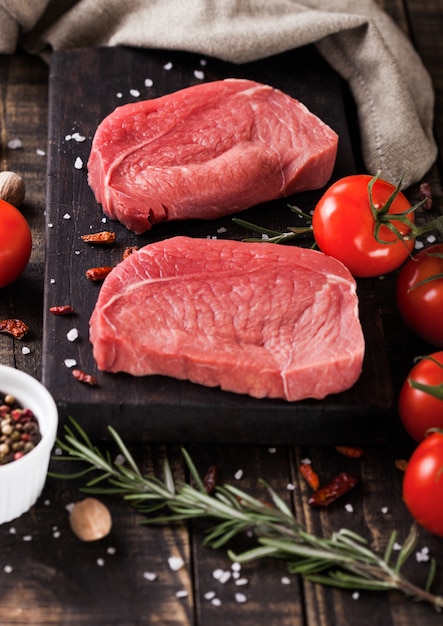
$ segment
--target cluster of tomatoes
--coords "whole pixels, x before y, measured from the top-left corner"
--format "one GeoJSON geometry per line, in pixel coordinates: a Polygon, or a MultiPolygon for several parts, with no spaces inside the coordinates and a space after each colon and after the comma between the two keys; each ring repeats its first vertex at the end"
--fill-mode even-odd
{"type": "MultiPolygon", "coordinates": [[[[397,187],[379,178],[378,174],[374,177],[363,175],[350,176],[336,182],[328,189],[315,208],[312,221],[313,233],[317,244],[322,251],[341,260],[356,277],[380,276],[397,269],[396,298],[399,311],[406,325],[419,337],[435,348],[443,348],[443,243],[434,244],[413,255],[416,236],[436,227],[435,221],[420,230],[415,223],[415,209],[397,187]]],[[[403,498],[409,510],[418,523],[435,534],[443,536],[443,349],[417,359],[400,391],[398,407],[400,419],[406,430],[418,444],[408,463],[403,482],[403,498]]]]}

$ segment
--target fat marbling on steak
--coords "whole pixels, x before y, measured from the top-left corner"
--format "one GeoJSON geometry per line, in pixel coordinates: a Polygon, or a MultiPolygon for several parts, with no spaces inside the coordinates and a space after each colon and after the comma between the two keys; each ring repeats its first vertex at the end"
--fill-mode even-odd
{"type": "Polygon", "coordinates": [[[283,92],[270,86],[244,79],[226,79],[192,86],[158,98],[128,104],[117,108],[100,123],[94,136],[88,163],[88,180],[98,202],[107,216],[120,222],[138,235],[160,222],[195,218],[212,219],[240,211],[260,203],[302,191],[321,188],[329,181],[335,163],[338,141],[337,134],[302,104],[283,92]]]}
{"type": "Polygon", "coordinates": [[[167,240],[146,245],[117,265],[105,279],[90,321],[90,338],[98,369],[110,372],[124,372],[137,376],[160,374],[255,397],[281,398],[292,401],[310,397],[319,399],[350,388],[360,376],[364,351],[364,340],[358,314],[358,301],[355,281],[347,269],[338,261],[318,251],[269,243],[251,243],[222,240],[174,237],[167,240]]]}

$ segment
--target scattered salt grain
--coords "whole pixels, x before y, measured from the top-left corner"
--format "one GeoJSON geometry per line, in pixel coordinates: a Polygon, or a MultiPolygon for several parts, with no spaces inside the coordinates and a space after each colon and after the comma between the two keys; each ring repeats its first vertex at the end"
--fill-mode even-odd
{"type": "Polygon", "coordinates": [[[103,217],[101,221],[103,222],[101,223],[106,223],[107,222],[107,218],[105,217],[103,217]]]}
{"type": "Polygon", "coordinates": [[[434,243],[435,243],[436,239],[435,235],[431,235],[433,234],[427,236],[426,241],[431,244],[434,243]]]}
{"type": "Polygon", "coordinates": [[[153,85],[154,84],[152,79],[148,78],[146,78],[144,82],[144,85],[147,87],[152,87],[153,85]]]}
{"type": "Polygon", "coordinates": [[[240,480],[243,476],[243,471],[242,469],[238,469],[234,475],[234,477],[236,480],[240,480]]]}
{"type": "Polygon", "coordinates": [[[294,491],[295,489],[295,485],[292,483],[288,483],[286,487],[286,489],[290,491],[294,491]]]}
{"type": "Polygon", "coordinates": [[[227,571],[223,571],[221,575],[218,579],[218,580],[221,584],[225,584],[231,579],[231,575],[232,575],[230,571],[226,570],[227,571]]]}
{"type": "Polygon", "coordinates": [[[291,583],[291,581],[289,577],[282,577],[281,580],[281,584],[286,585],[292,584],[291,583]]]}
{"type": "Polygon", "coordinates": [[[353,506],[351,506],[353,505],[349,503],[347,504],[346,504],[344,508],[345,508],[346,511],[352,513],[354,510],[353,506]]]}
{"type": "Polygon", "coordinates": [[[114,555],[116,552],[116,548],[112,546],[109,546],[107,549],[107,553],[110,555],[114,555]]]}
{"type": "Polygon", "coordinates": [[[36,154],[39,156],[45,156],[46,152],[44,150],[40,149],[36,149],[36,154]]]}
{"type": "Polygon", "coordinates": [[[172,62],[166,62],[168,63],[164,64],[163,68],[168,71],[172,69],[173,67],[173,66],[172,62]]]}
{"type": "Polygon", "coordinates": [[[207,64],[207,60],[203,58],[202,57],[199,62],[201,66],[206,66],[207,64]]]}
{"type": "Polygon", "coordinates": [[[54,224],[53,226],[53,223],[48,223],[48,228],[53,228],[54,224]]]}
{"type": "Polygon", "coordinates": [[[184,598],[188,596],[188,591],[184,590],[180,590],[176,592],[175,595],[178,598],[184,598]]]}
{"type": "Polygon", "coordinates": [[[212,600],[216,597],[216,593],[213,591],[209,591],[204,594],[204,599],[208,600],[212,600]]]}
{"type": "Polygon", "coordinates": [[[237,562],[233,562],[231,566],[232,571],[237,572],[239,572],[241,569],[241,563],[237,562]]]}
{"type": "Polygon", "coordinates": [[[23,539],[23,541],[27,542],[32,541],[32,535],[24,535],[22,539],[23,539]]]}
{"type": "Polygon", "coordinates": [[[82,169],[83,165],[83,162],[81,158],[79,157],[77,157],[74,163],[74,168],[79,170],[82,169]]]}
{"type": "Polygon", "coordinates": [[[150,582],[152,582],[156,580],[157,578],[157,573],[147,571],[143,573],[143,578],[150,582]]]}
{"type": "Polygon", "coordinates": [[[212,573],[213,578],[224,584],[225,583],[230,579],[231,575],[232,574],[228,571],[224,570],[220,568],[216,568],[212,573]]]}
{"type": "Polygon", "coordinates": [[[274,447],[272,447],[268,449],[268,452],[271,454],[275,454],[276,452],[276,448],[274,447]]]}
{"type": "Polygon", "coordinates": [[[129,92],[132,97],[139,97],[140,95],[140,91],[136,89],[130,89],[130,91],[129,92]]]}
{"type": "Polygon", "coordinates": [[[25,346],[23,347],[22,348],[22,354],[25,355],[30,354],[31,351],[29,347],[25,346]]]}
{"type": "Polygon", "coordinates": [[[425,562],[429,561],[430,558],[429,553],[429,548],[425,547],[420,550],[421,551],[416,552],[416,561],[420,563],[421,562],[425,562]]]}
{"type": "Polygon", "coordinates": [[[16,528],[14,527],[10,527],[9,532],[11,534],[16,534],[16,528]]]}
{"type": "Polygon", "coordinates": [[[96,562],[99,567],[103,567],[105,564],[105,562],[103,558],[98,558],[96,561],[96,562]]]}
{"type": "Polygon", "coordinates": [[[66,359],[65,358],[64,363],[67,368],[71,368],[76,366],[77,363],[75,359],[66,359]]]}
{"type": "Polygon", "coordinates": [[[68,341],[72,342],[76,340],[78,338],[79,334],[77,329],[75,328],[73,328],[68,331],[67,336],[68,341]]]}
{"type": "Polygon", "coordinates": [[[53,278],[50,279],[50,284],[55,284],[56,280],[53,278]]]}
{"type": "Polygon", "coordinates": [[[63,219],[68,220],[72,219],[71,218],[71,215],[69,213],[65,213],[63,216],[63,219]]]}
{"type": "Polygon", "coordinates": [[[22,148],[22,142],[19,138],[16,138],[9,140],[7,144],[8,148],[14,150],[22,148]]]}
{"type": "Polygon", "coordinates": [[[220,599],[216,597],[211,600],[211,604],[218,607],[221,606],[222,603],[220,599]]]}
{"type": "Polygon", "coordinates": [[[46,506],[50,506],[51,502],[49,499],[45,499],[43,503],[46,506]]]}
{"type": "Polygon", "coordinates": [[[177,571],[183,567],[184,563],[183,559],[181,557],[173,556],[168,558],[168,563],[171,570],[176,571],[177,571]]]}
{"type": "Polygon", "coordinates": [[[246,603],[248,599],[246,595],[242,593],[237,592],[235,595],[235,599],[237,603],[246,603]]]}
{"type": "Polygon", "coordinates": [[[70,141],[72,140],[77,142],[80,143],[84,142],[86,139],[86,137],[77,132],[74,132],[76,133],[66,135],[65,137],[65,141],[70,141]]]}
{"type": "Polygon", "coordinates": [[[311,462],[311,459],[307,458],[305,458],[301,460],[301,464],[309,464],[310,466],[311,462]]]}
{"type": "Polygon", "coordinates": [[[118,454],[115,458],[114,460],[114,464],[117,465],[123,465],[125,462],[125,458],[123,454],[118,454]]]}
{"type": "Polygon", "coordinates": [[[116,95],[117,98],[122,98],[123,96],[122,92],[117,92],[116,95]]]}
{"type": "Polygon", "coordinates": [[[59,538],[61,534],[59,530],[54,530],[53,533],[53,538],[57,539],[58,538],[59,538]]]}
{"type": "Polygon", "coordinates": [[[269,235],[265,233],[262,233],[261,237],[263,241],[264,240],[269,240],[269,235]]]}
{"type": "Polygon", "coordinates": [[[75,503],[73,502],[70,503],[65,506],[67,507],[65,507],[68,513],[71,513],[75,505],[75,503]]]}
{"type": "Polygon", "coordinates": [[[11,573],[12,573],[13,569],[12,566],[7,564],[7,565],[4,566],[3,571],[8,574],[11,573]]]}
{"type": "Polygon", "coordinates": [[[81,251],[79,250],[77,250],[75,251],[74,252],[75,255],[80,255],[81,253],[81,251]]]}
{"type": "Polygon", "coordinates": [[[398,551],[402,549],[402,545],[397,542],[395,542],[394,541],[393,550],[398,551]]]}
{"type": "Polygon", "coordinates": [[[382,507],[381,511],[383,514],[387,514],[389,510],[388,507],[384,506],[386,507],[382,507]]]}
{"type": "Polygon", "coordinates": [[[61,448],[57,447],[54,450],[54,455],[58,456],[62,456],[63,452],[61,448]]]}
{"type": "Polygon", "coordinates": [[[195,70],[194,73],[194,77],[199,80],[203,80],[205,76],[204,72],[200,70],[195,70]]]}
{"type": "Polygon", "coordinates": [[[238,586],[244,586],[249,584],[249,580],[247,578],[243,577],[241,578],[240,578],[235,581],[235,585],[238,586]]]}
{"type": "Polygon", "coordinates": [[[424,247],[424,243],[418,240],[416,240],[415,243],[415,249],[417,249],[418,250],[423,248],[424,247]]]}
{"type": "Polygon", "coordinates": [[[217,229],[217,233],[222,234],[227,232],[227,231],[226,227],[221,227],[217,229]]]}
{"type": "Polygon", "coordinates": [[[352,596],[351,596],[353,600],[358,600],[360,596],[359,592],[357,591],[356,591],[352,593],[352,596]]]}

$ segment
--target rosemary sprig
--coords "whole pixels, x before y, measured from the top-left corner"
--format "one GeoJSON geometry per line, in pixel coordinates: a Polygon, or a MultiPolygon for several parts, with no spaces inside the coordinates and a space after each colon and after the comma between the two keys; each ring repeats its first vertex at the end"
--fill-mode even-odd
{"type": "Polygon", "coordinates": [[[164,461],[163,478],[143,475],[119,435],[112,427],[108,427],[110,433],[124,459],[123,463],[111,460],[110,452],[102,453],[91,441],[85,432],[75,420],[71,419],[72,427],[66,424],[64,440],[58,439],[57,444],[67,455],[53,456],[54,460],[80,461],[87,466],[78,472],[68,475],[49,472],[50,476],[64,479],[91,476],[81,490],[90,494],[119,495],[147,516],[145,523],[154,524],[200,518],[211,519],[215,524],[206,535],[205,544],[215,549],[223,547],[234,537],[246,531],[252,531],[257,541],[257,546],[238,555],[228,550],[230,558],[242,563],[268,557],[278,558],[287,561],[289,571],[303,576],[306,580],[339,588],[379,591],[396,590],[415,600],[429,603],[438,611],[443,610],[443,596],[432,594],[430,588],[435,574],[436,564],[432,561],[426,586],[421,589],[400,572],[417,545],[418,531],[414,524],[397,557],[393,559],[393,547],[396,540],[395,530],[391,535],[383,556],[372,551],[363,537],[347,529],[341,529],[328,538],[315,536],[303,528],[287,505],[269,485],[261,481],[272,502],[272,506],[229,484],[216,486],[212,495],[208,493],[189,454],[183,448],[182,453],[194,485],[175,480],[168,461],[164,461]]]}

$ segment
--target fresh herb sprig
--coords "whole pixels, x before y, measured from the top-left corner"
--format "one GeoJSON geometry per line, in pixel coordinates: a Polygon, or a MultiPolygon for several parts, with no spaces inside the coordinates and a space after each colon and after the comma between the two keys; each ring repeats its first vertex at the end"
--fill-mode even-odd
{"type": "Polygon", "coordinates": [[[67,454],[52,457],[56,460],[83,462],[87,466],[72,475],[49,472],[50,476],[64,479],[89,477],[81,491],[93,494],[121,496],[140,512],[148,516],[145,523],[156,524],[200,518],[211,519],[214,523],[205,538],[205,544],[215,549],[223,547],[234,537],[251,530],[257,541],[257,546],[240,554],[228,550],[229,557],[241,563],[268,557],[278,558],[287,561],[289,571],[302,576],[310,581],[339,588],[379,591],[396,590],[415,600],[429,603],[438,611],[443,610],[443,596],[435,595],[429,591],[436,572],[436,561],[431,561],[427,583],[423,589],[404,577],[401,570],[417,545],[418,531],[414,524],[397,557],[393,556],[396,532],[392,532],[383,555],[371,550],[363,537],[344,528],[325,539],[309,533],[297,520],[286,504],[270,486],[261,480],[273,505],[264,502],[229,484],[217,486],[211,495],[207,489],[188,453],[183,448],[182,453],[194,485],[175,480],[169,462],[165,459],[162,478],[143,475],[120,436],[112,427],[108,429],[124,461],[113,460],[109,451],[102,453],[92,442],[86,433],[76,421],[71,419],[72,426],[65,425],[65,439],[57,439],[57,445],[67,454]]]}

